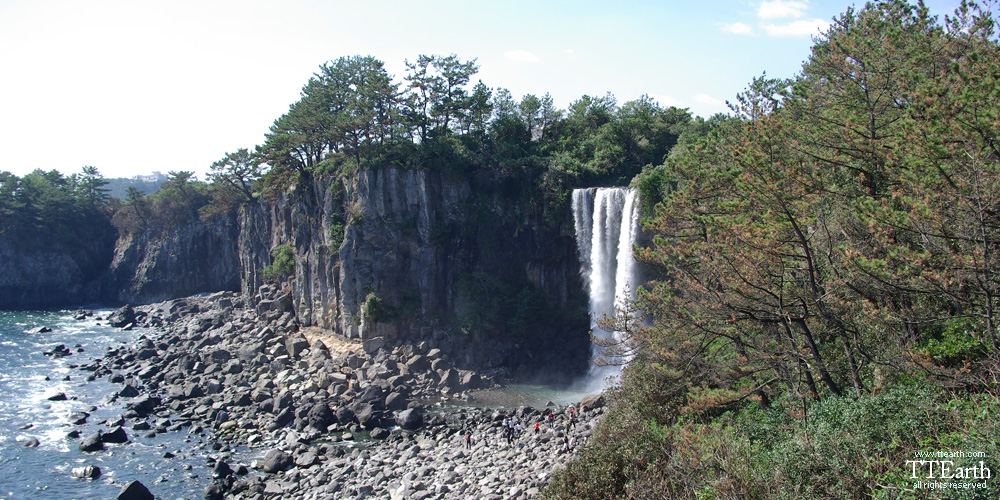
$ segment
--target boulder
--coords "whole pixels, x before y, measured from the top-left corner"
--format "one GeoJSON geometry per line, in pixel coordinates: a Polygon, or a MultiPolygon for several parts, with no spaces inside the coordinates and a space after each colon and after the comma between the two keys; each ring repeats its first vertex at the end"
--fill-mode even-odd
{"type": "Polygon", "coordinates": [[[465,389],[475,389],[481,387],[482,383],[481,377],[477,374],[473,372],[466,372],[461,376],[460,386],[465,389]]]}
{"type": "Polygon", "coordinates": [[[588,395],[583,397],[580,402],[580,408],[585,411],[589,411],[605,406],[603,395],[597,394],[599,395],[588,395]]]}
{"type": "Polygon", "coordinates": [[[217,461],[213,470],[214,474],[220,478],[225,478],[233,474],[233,469],[223,460],[217,461]]]}
{"type": "Polygon", "coordinates": [[[143,395],[130,401],[127,406],[128,409],[136,412],[139,417],[144,417],[149,415],[154,412],[156,408],[161,404],[160,398],[148,395],[143,395]]]}
{"type": "Polygon", "coordinates": [[[368,385],[357,394],[355,401],[362,403],[369,404],[380,409],[381,406],[385,399],[381,387],[377,385],[368,385]]]}
{"type": "Polygon", "coordinates": [[[258,354],[261,353],[262,343],[257,342],[244,345],[237,350],[237,357],[244,362],[250,362],[257,357],[258,354]]]}
{"type": "Polygon", "coordinates": [[[65,393],[60,392],[60,393],[54,395],[47,398],[50,401],[65,401],[68,399],[65,393]]]}
{"type": "Polygon", "coordinates": [[[79,444],[79,450],[85,452],[90,452],[99,451],[104,449],[104,443],[102,440],[102,435],[101,431],[97,431],[97,432],[82,439],[79,444]]]}
{"type": "Polygon", "coordinates": [[[107,433],[101,434],[101,441],[104,443],[119,444],[128,443],[129,439],[125,431],[122,427],[118,426],[107,433]]]}
{"type": "Polygon", "coordinates": [[[381,422],[381,414],[369,404],[364,403],[356,406],[354,410],[355,415],[360,425],[368,430],[379,426],[381,422]]]}
{"type": "Polygon", "coordinates": [[[155,498],[151,492],[140,481],[132,481],[122,487],[117,497],[117,500],[155,500],[155,498]]]}
{"type": "Polygon", "coordinates": [[[24,447],[29,448],[33,448],[37,447],[41,444],[40,443],[38,439],[34,437],[30,437],[21,445],[24,447]]]}
{"type": "Polygon", "coordinates": [[[305,350],[309,348],[309,344],[305,337],[300,333],[295,333],[288,336],[285,341],[285,347],[288,353],[291,358],[297,358],[305,350]]]}
{"type": "Polygon", "coordinates": [[[182,395],[184,399],[200,398],[204,397],[205,393],[198,384],[191,383],[186,385],[183,389],[182,395]]]}
{"type": "Polygon", "coordinates": [[[125,398],[132,398],[137,396],[140,394],[137,388],[132,385],[124,384],[122,388],[118,393],[119,396],[125,398]]]}
{"type": "Polygon", "coordinates": [[[402,428],[408,430],[415,430],[419,428],[423,425],[423,416],[419,409],[415,408],[410,408],[398,413],[396,417],[396,423],[402,428]]]}
{"type": "Polygon", "coordinates": [[[430,360],[426,356],[417,354],[411,357],[406,363],[407,369],[412,373],[419,373],[427,371],[430,369],[431,364],[430,360]]]}
{"type": "Polygon", "coordinates": [[[336,412],[336,416],[339,423],[345,425],[356,422],[357,420],[356,416],[353,410],[347,407],[339,407],[336,412]]]}
{"type": "Polygon", "coordinates": [[[271,450],[265,455],[263,463],[263,471],[270,473],[274,473],[283,471],[289,468],[294,462],[293,458],[290,454],[278,449],[271,450]]]}
{"type": "Polygon", "coordinates": [[[268,430],[274,430],[279,429],[284,427],[293,421],[295,417],[294,411],[290,408],[286,408],[277,415],[272,423],[268,426],[268,430]]]}
{"type": "Polygon", "coordinates": [[[71,473],[73,477],[83,479],[95,479],[101,475],[101,470],[98,466],[88,465],[87,466],[72,468],[71,473]]]}
{"type": "Polygon", "coordinates": [[[146,360],[157,356],[156,350],[152,348],[143,348],[136,354],[136,358],[140,360],[146,360]]]}
{"type": "Polygon", "coordinates": [[[295,457],[294,462],[297,467],[309,467],[319,462],[317,455],[315,453],[307,451],[295,457]]]}
{"type": "Polygon", "coordinates": [[[406,409],[408,405],[408,401],[405,396],[398,392],[393,392],[386,397],[385,402],[385,408],[389,411],[401,411],[406,409]]]}
{"type": "Polygon", "coordinates": [[[306,416],[306,420],[307,424],[317,429],[323,429],[336,422],[336,417],[327,404],[323,402],[320,402],[313,405],[309,410],[306,416]]]}
{"type": "Polygon", "coordinates": [[[134,322],[136,318],[135,312],[131,305],[125,305],[112,313],[107,320],[112,327],[119,328],[126,326],[134,322]]]}
{"type": "Polygon", "coordinates": [[[89,418],[90,414],[84,411],[77,411],[79,412],[69,414],[69,423],[72,425],[82,425],[87,423],[87,418],[89,418]]]}
{"type": "Polygon", "coordinates": [[[384,338],[380,337],[370,339],[363,341],[363,348],[364,352],[370,355],[374,355],[377,351],[385,346],[385,342],[384,338]]]}
{"type": "Polygon", "coordinates": [[[218,349],[213,351],[211,355],[211,359],[213,362],[222,363],[229,360],[233,357],[230,352],[224,349],[218,349]]]}
{"type": "Polygon", "coordinates": [[[221,484],[218,483],[214,483],[205,488],[203,496],[205,500],[224,500],[225,496],[225,490],[221,484]]]}

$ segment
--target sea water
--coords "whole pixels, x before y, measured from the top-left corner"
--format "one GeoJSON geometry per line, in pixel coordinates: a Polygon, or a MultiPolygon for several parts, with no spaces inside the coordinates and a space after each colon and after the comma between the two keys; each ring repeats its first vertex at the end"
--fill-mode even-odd
{"type": "Polygon", "coordinates": [[[141,330],[125,331],[111,327],[94,318],[73,320],[71,311],[27,312],[0,311],[0,499],[80,499],[115,498],[122,485],[134,480],[142,482],[158,499],[203,498],[204,490],[211,482],[212,470],[203,451],[195,451],[205,437],[188,433],[189,428],[144,439],[145,431],[133,431],[128,422],[125,427],[131,442],[123,445],[107,445],[104,451],[85,453],[78,450],[78,439],[67,438],[67,433],[75,429],[84,437],[108,426],[101,422],[117,419],[123,413],[124,401],[111,401],[120,386],[103,379],[87,382],[88,372],[75,368],[103,355],[108,348],[134,342],[140,335],[155,333],[141,330]],[[87,465],[99,466],[103,474],[95,480],[73,478],[71,469],[87,465]],[[74,353],[55,360],[42,353],[61,343],[74,353]],[[81,411],[91,413],[87,423],[77,427],[69,424],[69,415],[81,411]],[[27,448],[22,445],[32,437],[41,442],[37,448],[27,448]],[[48,397],[65,392],[67,401],[50,401],[48,397]],[[52,328],[50,333],[36,333],[42,327],[52,328]],[[177,456],[164,459],[167,452],[177,456]]]}

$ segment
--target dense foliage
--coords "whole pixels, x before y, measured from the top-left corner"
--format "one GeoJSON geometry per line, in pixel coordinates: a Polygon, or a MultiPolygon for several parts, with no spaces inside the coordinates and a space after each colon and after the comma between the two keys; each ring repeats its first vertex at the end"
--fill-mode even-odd
{"type": "Polygon", "coordinates": [[[564,111],[556,108],[550,96],[524,95],[518,102],[505,88],[492,89],[480,81],[469,89],[469,81],[478,69],[474,61],[461,61],[455,56],[421,56],[409,63],[403,82],[396,82],[386,73],[382,62],[372,57],[344,57],[324,64],[302,89],[301,99],[290,106],[288,113],[275,120],[265,141],[255,149],[254,156],[268,167],[259,189],[276,195],[292,182],[307,182],[321,175],[348,176],[360,168],[396,167],[437,169],[458,177],[484,173],[503,180],[532,210],[559,209],[560,217],[568,188],[587,185],[626,183],[646,165],[659,165],[692,120],[687,110],[660,107],[646,95],[620,106],[611,94],[598,98],[583,96],[564,111]]]}
{"type": "MultiPolygon", "coordinates": [[[[914,490],[907,463],[917,451],[978,451],[993,470],[1000,464],[996,427],[1000,349],[997,332],[1000,259],[1000,120],[1000,46],[990,12],[968,4],[941,23],[923,7],[888,0],[844,13],[816,43],[799,76],[790,81],[759,78],[732,104],[733,114],[691,129],[662,165],[649,169],[636,181],[647,207],[644,225],[653,241],[636,254],[657,276],[639,295],[649,322],[628,334],[644,349],[613,396],[618,403],[582,459],[552,480],[549,498],[831,498],[996,497],[1000,483],[967,492],[914,490]]],[[[978,464],[978,459],[956,460],[956,466],[978,464]]]]}
{"type": "Polygon", "coordinates": [[[131,186],[127,189],[126,198],[117,205],[114,213],[113,222],[121,234],[141,233],[149,230],[158,233],[198,220],[204,208],[220,197],[211,195],[219,191],[210,193],[209,184],[195,180],[193,172],[188,171],[172,172],[156,192],[148,195],[131,186]]]}
{"type": "Polygon", "coordinates": [[[93,277],[110,259],[110,249],[114,242],[115,232],[110,224],[107,207],[108,197],[105,181],[95,167],[83,167],[82,173],[66,176],[56,171],[45,172],[37,170],[20,178],[8,172],[0,172],[0,236],[15,248],[25,253],[42,251],[69,254],[87,277],[93,277]]]}

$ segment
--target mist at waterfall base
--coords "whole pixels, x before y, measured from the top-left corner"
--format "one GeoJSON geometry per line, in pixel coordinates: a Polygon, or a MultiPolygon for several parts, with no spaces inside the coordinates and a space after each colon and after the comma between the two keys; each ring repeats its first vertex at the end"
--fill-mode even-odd
{"type": "MultiPolygon", "coordinates": [[[[611,317],[629,301],[635,298],[635,287],[639,284],[638,267],[632,253],[632,249],[639,232],[639,206],[636,190],[627,188],[588,188],[574,190],[572,194],[572,206],[576,238],[581,264],[581,274],[589,295],[589,311],[591,318],[591,331],[595,338],[613,342],[622,340],[620,334],[603,330],[598,322],[605,316],[611,317]]],[[[592,360],[605,359],[611,363],[606,365],[594,364],[585,380],[580,383],[592,393],[601,391],[620,375],[622,365],[628,361],[608,353],[599,344],[592,344],[592,360]]]]}
{"type": "Polygon", "coordinates": [[[108,446],[104,451],[93,453],[80,452],[77,440],[66,437],[69,431],[77,429],[83,437],[101,429],[108,430],[103,421],[117,419],[124,409],[124,401],[113,401],[113,396],[120,387],[103,379],[85,381],[89,373],[75,368],[103,354],[107,348],[132,343],[141,335],[152,333],[140,330],[126,331],[108,326],[93,318],[80,321],[73,319],[70,311],[42,311],[36,312],[0,311],[0,471],[0,499],[90,499],[115,497],[123,484],[138,479],[159,498],[202,498],[205,487],[211,482],[212,469],[206,463],[207,454],[197,448],[204,446],[203,437],[187,433],[189,428],[145,437],[125,426],[131,443],[108,446]],[[101,476],[93,480],[72,478],[72,469],[94,464],[102,470],[101,476]],[[67,346],[74,354],[61,358],[48,357],[42,353],[59,344],[67,346]],[[70,426],[70,414],[86,410],[91,415],[82,426],[70,426]],[[68,397],[63,401],[49,401],[49,397],[62,393],[68,397]],[[24,443],[31,438],[39,440],[38,447],[25,447],[24,443]],[[163,455],[168,451],[177,456],[166,460],[163,455]],[[52,328],[51,332],[39,333],[41,327],[52,328]]]}

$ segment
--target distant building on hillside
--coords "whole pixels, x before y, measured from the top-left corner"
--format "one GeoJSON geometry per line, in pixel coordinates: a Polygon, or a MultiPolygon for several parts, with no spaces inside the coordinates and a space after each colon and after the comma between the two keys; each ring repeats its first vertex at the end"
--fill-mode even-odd
{"type": "Polygon", "coordinates": [[[144,182],[157,183],[166,180],[167,176],[163,174],[159,171],[155,171],[151,174],[147,175],[137,175],[133,178],[137,181],[144,182]]]}

